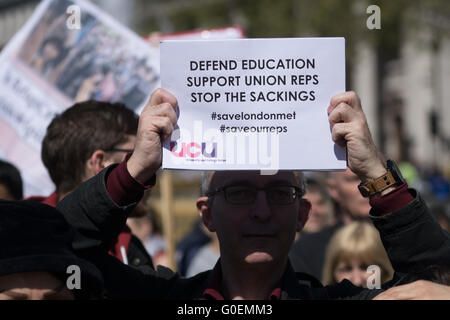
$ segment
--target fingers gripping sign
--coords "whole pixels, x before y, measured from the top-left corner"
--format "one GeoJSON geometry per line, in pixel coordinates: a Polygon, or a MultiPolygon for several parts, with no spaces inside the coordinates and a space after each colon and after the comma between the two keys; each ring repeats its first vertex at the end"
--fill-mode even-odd
{"type": "Polygon", "coordinates": [[[170,138],[177,123],[178,113],[178,103],[176,98],[166,90],[159,88],[152,95],[149,101],[142,111],[140,116],[134,152],[127,163],[128,170],[133,178],[142,183],[144,183],[149,180],[161,165],[162,159],[162,146],[163,142],[170,138]]]}
{"type": "Polygon", "coordinates": [[[332,133],[332,138],[334,142],[341,146],[347,146],[347,154],[348,167],[363,181],[381,176],[386,172],[383,159],[377,150],[370,133],[365,115],[362,109],[359,97],[352,91],[334,95],[330,101],[330,105],[327,110],[332,133]]]}

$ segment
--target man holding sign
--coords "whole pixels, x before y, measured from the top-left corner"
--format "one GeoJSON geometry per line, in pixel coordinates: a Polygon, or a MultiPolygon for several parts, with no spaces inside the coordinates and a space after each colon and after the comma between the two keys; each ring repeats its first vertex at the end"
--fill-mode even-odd
{"type": "MultiPolygon", "coordinates": [[[[82,256],[95,263],[103,274],[108,296],[112,298],[199,299],[304,299],[373,298],[384,289],[370,290],[356,287],[346,280],[332,287],[323,287],[311,276],[294,272],[288,260],[288,253],[296,234],[307,221],[310,204],[302,198],[304,190],[302,176],[292,171],[280,171],[273,175],[260,175],[257,171],[211,172],[205,181],[205,194],[197,200],[197,207],[207,228],[218,234],[221,256],[214,269],[185,280],[166,269],[159,269],[153,273],[145,275],[116,261],[108,256],[102,244],[121,230],[127,215],[136,203],[162,163],[162,146],[171,136],[177,124],[178,102],[174,95],[163,89],[157,89],[141,114],[134,152],[128,160],[105,169],[100,174],[86,182],[60,202],[58,206],[68,220],[77,230],[74,246],[82,256]]],[[[371,195],[372,218],[380,233],[395,269],[402,272],[410,272],[430,264],[449,265],[450,249],[450,238],[429,215],[423,201],[414,190],[408,190],[406,183],[399,180],[378,190],[383,190],[371,195]],[[411,243],[422,242],[421,246],[411,247],[411,243]]],[[[333,141],[348,149],[348,166],[368,187],[373,180],[390,173],[372,140],[358,97],[353,91],[334,95],[327,110],[333,141]]]]}

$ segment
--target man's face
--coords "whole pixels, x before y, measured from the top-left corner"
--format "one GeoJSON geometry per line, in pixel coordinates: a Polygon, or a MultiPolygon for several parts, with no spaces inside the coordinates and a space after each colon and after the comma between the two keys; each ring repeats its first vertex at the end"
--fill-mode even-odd
{"type": "Polygon", "coordinates": [[[329,191],[331,196],[340,206],[342,213],[350,215],[354,219],[367,218],[369,214],[370,208],[369,199],[362,197],[358,189],[358,186],[360,182],[359,178],[347,168],[346,172],[334,172],[329,180],[329,191]]]}
{"type": "Polygon", "coordinates": [[[48,272],[25,272],[23,273],[17,273],[4,276],[0,276],[0,300],[74,300],[74,297],[71,291],[67,289],[66,284],[48,272]]]}
{"type": "MultiPolygon", "coordinates": [[[[252,264],[276,262],[284,264],[295,236],[296,231],[301,229],[306,221],[309,209],[309,202],[296,200],[291,204],[280,205],[268,204],[264,191],[258,190],[254,204],[231,204],[226,199],[223,191],[215,194],[213,200],[206,205],[207,209],[202,212],[203,221],[209,230],[217,233],[222,258],[238,264],[252,264]]],[[[231,172],[216,172],[213,176],[210,191],[225,186],[249,186],[259,188],[263,188],[271,186],[299,186],[292,172],[280,172],[274,176],[262,175],[257,172],[247,171],[231,172]]]]}

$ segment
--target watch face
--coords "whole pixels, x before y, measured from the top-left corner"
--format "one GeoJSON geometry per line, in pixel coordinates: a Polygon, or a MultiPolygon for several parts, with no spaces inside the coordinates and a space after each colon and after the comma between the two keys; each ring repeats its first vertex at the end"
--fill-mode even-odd
{"type": "Polygon", "coordinates": [[[397,183],[400,184],[404,182],[404,179],[402,175],[400,170],[395,162],[391,160],[388,160],[387,163],[387,167],[388,169],[391,173],[397,183]]]}

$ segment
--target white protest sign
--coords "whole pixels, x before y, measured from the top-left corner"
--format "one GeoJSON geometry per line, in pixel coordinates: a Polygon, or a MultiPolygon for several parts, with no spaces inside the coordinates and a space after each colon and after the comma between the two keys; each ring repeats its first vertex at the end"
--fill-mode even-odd
{"type": "Polygon", "coordinates": [[[252,39],[193,41],[186,40],[162,42],[160,47],[161,61],[161,85],[177,98],[180,110],[178,125],[169,141],[165,143],[163,152],[163,169],[213,170],[344,170],[346,166],[346,150],[334,144],[332,140],[327,110],[332,96],[345,91],[345,38],[285,38],[280,39],[252,39]]]}

